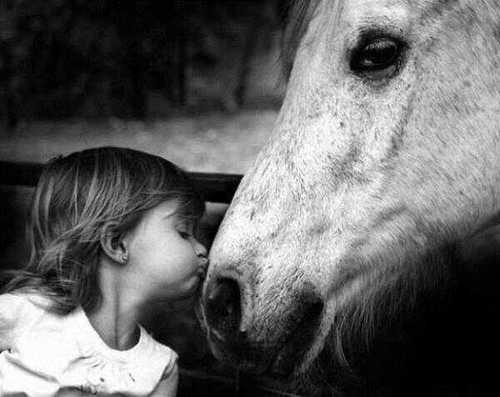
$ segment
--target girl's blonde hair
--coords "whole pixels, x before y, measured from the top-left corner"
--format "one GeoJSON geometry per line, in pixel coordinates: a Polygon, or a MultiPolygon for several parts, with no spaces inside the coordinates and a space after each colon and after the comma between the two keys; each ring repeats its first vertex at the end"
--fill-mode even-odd
{"type": "Polygon", "coordinates": [[[110,222],[116,225],[113,236],[118,237],[135,226],[144,212],[167,200],[177,200],[179,215],[188,217],[197,222],[204,212],[204,202],[193,186],[185,172],[164,158],[131,149],[111,147],[102,147],[78,152],[51,160],[43,169],[34,194],[27,232],[31,253],[28,263],[24,269],[13,272],[4,292],[21,289],[36,290],[51,298],[53,312],[68,313],[80,304],[85,310],[91,310],[99,304],[101,297],[97,277],[103,227],[110,222]]]}

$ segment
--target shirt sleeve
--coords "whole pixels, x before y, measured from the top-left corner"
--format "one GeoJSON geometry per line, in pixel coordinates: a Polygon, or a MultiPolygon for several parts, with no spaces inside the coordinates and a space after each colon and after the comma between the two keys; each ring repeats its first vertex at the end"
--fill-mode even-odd
{"type": "Polygon", "coordinates": [[[16,335],[19,322],[19,313],[22,311],[23,299],[13,294],[2,294],[0,297],[0,352],[6,350],[11,347],[13,335],[16,335]]]}
{"type": "Polygon", "coordinates": [[[168,386],[168,388],[176,386],[178,377],[178,354],[171,348],[157,341],[141,326],[141,350],[140,359],[135,360],[136,366],[140,362],[139,368],[154,386],[153,390],[161,384],[161,389],[168,386]]]}
{"type": "Polygon", "coordinates": [[[167,355],[167,361],[165,365],[161,379],[162,381],[167,379],[178,373],[178,367],[177,360],[178,362],[178,357],[177,353],[173,350],[165,346],[165,350],[167,351],[166,357],[167,355]]]}

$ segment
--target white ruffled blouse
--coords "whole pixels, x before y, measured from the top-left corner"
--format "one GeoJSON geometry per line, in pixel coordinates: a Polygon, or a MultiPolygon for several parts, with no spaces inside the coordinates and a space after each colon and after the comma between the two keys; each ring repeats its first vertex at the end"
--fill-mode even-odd
{"type": "Polygon", "coordinates": [[[40,397],[62,395],[66,392],[77,391],[99,395],[148,396],[162,379],[167,379],[177,365],[177,354],[170,348],[154,340],[141,326],[138,344],[126,351],[115,350],[106,345],[91,325],[83,310],[79,308],[68,315],[62,316],[46,311],[47,299],[36,295],[15,293],[0,295],[0,396],[21,395],[40,397]]]}

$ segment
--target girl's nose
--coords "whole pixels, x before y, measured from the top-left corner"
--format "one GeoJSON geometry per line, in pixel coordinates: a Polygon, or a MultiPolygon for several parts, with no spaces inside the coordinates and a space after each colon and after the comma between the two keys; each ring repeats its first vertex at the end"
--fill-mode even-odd
{"type": "Polygon", "coordinates": [[[198,257],[206,257],[207,255],[207,249],[205,248],[206,247],[197,241],[199,240],[195,240],[195,251],[198,257]]]}

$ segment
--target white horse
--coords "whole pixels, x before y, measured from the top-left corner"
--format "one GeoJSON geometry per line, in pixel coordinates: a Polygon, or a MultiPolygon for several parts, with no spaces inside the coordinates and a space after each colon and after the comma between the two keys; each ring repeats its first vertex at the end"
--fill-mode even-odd
{"type": "Polygon", "coordinates": [[[271,138],[240,185],[214,242],[202,302],[210,343],[216,356],[251,372],[268,374],[292,382],[293,386],[309,395],[345,390],[351,396],[366,385],[400,395],[430,395],[429,386],[464,393],[475,384],[486,385],[489,376],[497,375],[482,364],[490,355],[498,360],[498,327],[494,328],[500,276],[500,0],[312,0],[294,2],[286,38],[285,54],[290,70],[287,94],[271,138]]]}

